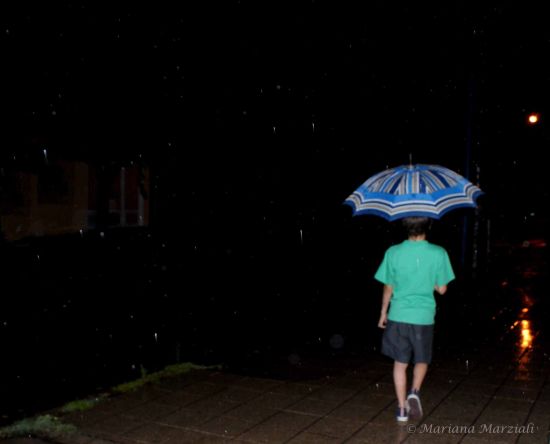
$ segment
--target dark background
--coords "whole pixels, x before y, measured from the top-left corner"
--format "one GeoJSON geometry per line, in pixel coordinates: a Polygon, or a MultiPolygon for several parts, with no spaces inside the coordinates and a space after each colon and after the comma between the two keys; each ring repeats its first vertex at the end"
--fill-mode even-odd
{"type": "Polygon", "coordinates": [[[0,174],[42,168],[46,148],[49,162],[68,158],[106,167],[138,162],[151,169],[150,227],[31,239],[2,245],[3,288],[0,306],[0,333],[4,355],[2,363],[5,421],[29,411],[31,405],[49,405],[140,374],[141,366],[151,370],[171,362],[190,360],[251,368],[271,357],[297,363],[303,350],[375,349],[379,288],[371,278],[386,247],[402,237],[397,227],[378,218],[352,217],[343,200],[371,175],[383,169],[410,162],[442,164],[468,177],[484,190],[479,210],[452,213],[433,228],[432,239],[449,249],[457,273],[456,294],[466,293],[472,277],[498,260],[496,245],[512,248],[526,240],[547,237],[548,215],[545,155],[548,144],[546,116],[550,89],[549,30],[540,3],[473,5],[462,3],[406,6],[385,2],[268,2],[234,1],[205,4],[124,2],[103,6],[93,2],[63,2],[0,6],[1,86],[0,174]],[[527,115],[539,111],[541,123],[529,127],[527,115]]]}

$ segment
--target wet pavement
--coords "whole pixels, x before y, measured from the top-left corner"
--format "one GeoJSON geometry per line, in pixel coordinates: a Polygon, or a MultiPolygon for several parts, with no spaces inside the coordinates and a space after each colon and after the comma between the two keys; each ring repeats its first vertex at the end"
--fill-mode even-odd
{"type": "MultiPolygon", "coordinates": [[[[78,427],[79,433],[57,441],[64,444],[212,443],[414,443],[418,442],[443,443],[548,443],[550,422],[550,361],[547,354],[538,346],[523,347],[511,348],[507,351],[485,348],[470,354],[467,363],[452,351],[440,352],[430,370],[422,392],[424,418],[401,425],[397,423],[394,416],[396,406],[391,376],[392,363],[378,354],[359,357],[341,356],[305,358],[300,365],[279,369],[278,378],[259,377],[216,371],[205,370],[162,381],[158,384],[146,386],[136,392],[112,397],[88,411],[64,415],[61,419],[78,427]]],[[[509,344],[513,346],[513,335],[509,336],[509,344]]]]}
{"type": "MultiPolygon", "coordinates": [[[[472,310],[472,302],[450,304],[440,312],[434,357],[422,391],[424,418],[399,425],[394,416],[396,404],[392,381],[392,362],[374,350],[301,353],[298,359],[284,359],[277,362],[265,362],[263,368],[251,369],[201,370],[146,386],[134,392],[111,397],[87,411],[62,415],[53,411],[63,422],[75,425],[79,433],[56,440],[59,444],[220,443],[418,443],[548,443],[550,435],[550,344],[544,324],[548,309],[543,292],[547,286],[545,270],[534,270],[526,265],[507,274],[507,279],[497,280],[498,294],[477,302],[478,310],[472,310]]],[[[11,440],[10,444],[37,444],[38,440],[11,440]]],[[[489,294],[486,287],[479,294],[489,294]]]]}
{"type": "MultiPolygon", "coordinates": [[[[358,347],[339,341],[330,341],[332,348],[295,350],[288,356],[267,357],[250,366],[239,358],[225,366],[223,371],[202,370],[143,387],[136,392],[112,396],[87,411],[69,414],[47,411],[79,429],[76,434],[55,440],[58,444],[161,443],[387,443],[550,443],[550,337],[546,320],[549,314],[546,249],[522,249],[513,252],[514,258],[503,255],[491,265],[492,275],[483,276],[473,285],[438,301],[439,310],[436,323],[434,358],[422,391],[424,418],[399,425],[394,416],[396,404],[392,381],[392,362],[381,355],[371,343],[358,347]]],[[[364,338],[375,337],[370,329],[369,310],[352,318],[366,326],[364,338]]],[[[37,444],[43,442],[38,438],[1,441],[7,444],[37,444]]]]}

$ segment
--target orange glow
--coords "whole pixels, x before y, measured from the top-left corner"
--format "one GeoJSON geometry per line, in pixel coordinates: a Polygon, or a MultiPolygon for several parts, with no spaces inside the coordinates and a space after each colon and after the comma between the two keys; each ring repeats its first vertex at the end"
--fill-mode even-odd
{"type": "Polygon", "coordinates": [[[530,310],[527,308],[523,308],[522,311],[524,313],[526,313],[530,310]]]}
{"type": "Polygon", "coordinates": [[[533,125],[534,124],[538,123],[539,119],[539,115],[535,113],[533,113],[528,116],[528,120],[529,124],[533,125]]]}
{"type": "Polygon", "coordinates": [[[522,327],[521,334],[521,348],[525,348],[529,347],[532,343],[533,339],[530,329],[530,321],[526,320],[522,320],[521,323],[522,327]]]}

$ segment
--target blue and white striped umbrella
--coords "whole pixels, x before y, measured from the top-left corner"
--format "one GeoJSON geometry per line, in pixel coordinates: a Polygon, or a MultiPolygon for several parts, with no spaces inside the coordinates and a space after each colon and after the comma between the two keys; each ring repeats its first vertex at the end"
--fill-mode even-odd
{"type": "Polygon", "coordinates": [[[464,177],[449,169],[441,166],[417,164],[418,165],[405,165],[383,171],[371,177],[347,198],[344,203],[351,206],[353,210],[353,215],[361,215],[368,214],[380,216],[390,221],[412,216],[422,216],[437,219],[449,211],[457,208],[468,207],[476,207],[476,200],[483,192],[464,177]]]}

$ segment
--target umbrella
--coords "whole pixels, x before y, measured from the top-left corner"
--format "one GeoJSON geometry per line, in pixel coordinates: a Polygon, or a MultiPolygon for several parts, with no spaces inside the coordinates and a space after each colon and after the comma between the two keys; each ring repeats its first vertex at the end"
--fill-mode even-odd
{"type": "Polygon", "coordinates": [[[411,164],[385,170],[372,176],[347,198],[344,203],[352,207],[354,215],[370,214],[380,216],[390,221],[412,216],[420,216],[438,219],[450,210],[465,207],[476,207],[475,201],[483,193],[480,189],[462,176],[447,168],[437,165],[411,164]]]}

